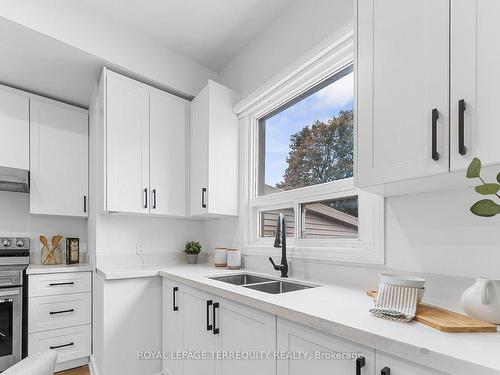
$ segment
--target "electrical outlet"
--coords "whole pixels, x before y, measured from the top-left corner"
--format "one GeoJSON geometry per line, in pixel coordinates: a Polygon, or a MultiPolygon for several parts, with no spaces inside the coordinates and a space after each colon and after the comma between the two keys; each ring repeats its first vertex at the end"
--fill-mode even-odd
{"type": "Polygon", "coordinates": [[[143,254],[143,249],[141,240],[140,242],[139,240],[136,244],[136,254],[139,255],[143,254]]]}

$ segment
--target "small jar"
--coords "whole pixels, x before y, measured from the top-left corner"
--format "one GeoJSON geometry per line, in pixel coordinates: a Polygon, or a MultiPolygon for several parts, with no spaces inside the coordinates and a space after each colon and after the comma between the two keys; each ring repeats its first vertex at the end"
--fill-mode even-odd
{"type": "Polygon", "coordinates": [[[241,268],[241,251],[238,249],[228,249],[227,252],[227,268],[229,269],[236,270],[241,268]]]}
{"type": "Polygon", "coordinates": [[[227,265],[227,259],[228,249],[226,248],[215,248],[214,263],[216,267],[226,267],[227,265]]]}

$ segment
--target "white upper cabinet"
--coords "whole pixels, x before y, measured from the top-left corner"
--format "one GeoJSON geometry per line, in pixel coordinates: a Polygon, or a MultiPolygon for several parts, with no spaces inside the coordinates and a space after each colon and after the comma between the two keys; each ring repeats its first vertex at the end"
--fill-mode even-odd
{"type": "Polygon", "coordinates": [[[106,153],[107,211],[115,211],[131,213],[149,213],[149,207],[149,90],[135,81],[106,70],[106,153]]]}
{"type": "Polygon", "coordinates": [[[444,173],[448,171],[449,75],[449,0],[357,0],[357,121],[358,185],[362,187],[444,173]]]}
{"type": "Polygon", "coordinates": [[[451,5],[451,139],[451,171],[465,169],[474,157],[479,157],[484,165],[500,163],[500,44],[497,39],[500,34],[500,23],[498,17],[500,13],[500,2],[496,0],[452,0],[451,5]]]}
{"type": "Polygon", "coordinates": [[[5,86],[0,86],[0,132],[2,139],[2,145],[0,148],[0,166],[5,167],[16,168],[29,170],[29,97],[5,86]]]}
{"type": "Polygon", "coordinates": [[[191,178],[190,211],[191,215],[202,215],[213,216],[238,215],[238,159],[239,141],[238,120],[233,111],[233,106],[239,98],[237,93],[213,81],[209,80],[208,84],[196,97],[191,103],[190,134],[191,144],[190,148],[191,156],[191,178]]]}
{"type": "Polygon", "coordinates": [[[100,84],[105,86],[103,102],[104,136],[104,161],[105,211],[112,212],[180,216],[184,216],[186,208],[186,128],[188,101],[160,91],[144,84],[105,69],[100,84]]]}
{"type": "Polygon", "coordinates": [[[187,106],[186,101],[160,91],[155,90],[150,92],[150,177],[151,199],[151,213],[156,214],[185,216],[186,211],[186,117],[187,106]]]}
{"type": "Polygon", "coordinates": [[[41,214],[88,217],[88,111],[53,101],[30,98],[30,104],[30,201],[30,213],[35,214],[41,214]]]}

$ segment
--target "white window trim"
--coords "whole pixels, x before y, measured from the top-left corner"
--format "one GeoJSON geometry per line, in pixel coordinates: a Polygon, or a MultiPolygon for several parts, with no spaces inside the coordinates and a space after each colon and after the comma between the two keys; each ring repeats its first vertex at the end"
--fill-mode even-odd
{"type": "Polygon", "coordinates": [[[241,133],[241,192],[240,223],[242,231],[242,250],[244,254],[255,255],[278,256],[282,250],[273,248],[273,238],[262,238],[258,237],[259,225],[258,212],[264,209],[295,208],[296,238],[287,238],[288,250],[287,257],[334,262],[381,264],[385,262],[384,245],[385,230],[384,225],[384,198],[380,196],[357,189],[353,178],[262,196],[257,195],[258,153],[258,120],[352,63],[354,56],[354,38],[352,28],[347,31],[337,37],[334,41],[278,81],[269,85],[249,100],[236,104],[235,109],[239,117],[241,133]],[[330,239],[298,238],[299,224],[300,204],[304,203],[349,196],[358,195],[359,214],[358,238],[330,239]]]}

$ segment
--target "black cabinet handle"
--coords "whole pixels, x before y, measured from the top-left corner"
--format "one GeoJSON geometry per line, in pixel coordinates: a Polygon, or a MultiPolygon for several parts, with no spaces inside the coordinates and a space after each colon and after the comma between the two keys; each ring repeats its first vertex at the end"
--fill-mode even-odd
{"type": "Polygon", "coordinates": [[[219,334],[219,329],[220,328],[216,327],[216,309],[220,308],[219,307],[219,303],[218,302],[214,302],[216,303],[213,303],[213,334],[219,334]]]}
{"type": "Polygon", "coordinates": [[[437,122],[439,118],[439,112],[436,108],[432,110],[432,158],[435,162],[439,160],[439,154],[437,150],[437,122]]]}
{"type": "Polygon", "coordinates": [[[83,212],[86,213],[87,211],[87,198],[84,194],[83,199],[83,212]]]}
{"type": "Polygon", "coordinates": [[[365,359],[364,357],[360,357],[356,359],[356,375],[361,375],[361,370],[365,365],[365,359]]]}
{"type": "Polygon", "coordinates": [[[74,285],[74,282],[62,282],[60,283],[50,283],[49,286],[55,286],[70,285],[74,285]]]}
{"type": "Polygon", "coordinates": [[[386,367],[384,367],[381,371],[381,375],[390,375],[390,368],[386,367]]]}
{"type": "Polygon", "coordinates": [[[213,302],[212,300],[207,300],[206,313],[206,317],[207,331],[211,331],[213,328],[213,327],[210,323],[210,316],[209,318],[210,312],[210,306],[212,306],[213,302]]]}
{"type": "Polygon", "coordinates": [[[178,306],[176,304],[176,297],[178,289],[178,287],[173,287],[173,311],[178,311],[178,306]]]}
{"type": "Polygon", "coordinates": [[[152,197],[153,201],[152,206],[153,209],[156,209],[156,189],[153,189],[152,192],[152,197]]]}
{"type": "Polygon", "coordinates": [[[206,194],[207,190],[206,188],[202,188],[201,196],[202,208],[206,208],[207,207],[205,199],[206,199],[206,194]]]}
{"type": "Polygon", "coordinates": [[[466,104],[464,99],[460,99],[458,103],[458,150],[460,155],[465,155],[467,151],[467,149],[465,145],[464,136],[464,115],[466,108],[466,104]]]}
{"type": "Polygon", "coordinates": [[[67,313],[74,312],[74,309],[69,309],[67,310],[53,311],[49,312],[50,315],[54,315],[58,314],[67,313]]]}
{"type": "Polygon", "coordinates": [[[73,346],[74,344],[72,341],[71,343],[60,345],[54,346],[50,346],[49,349],[54,349],[66,347],[73,346]]]}
{"type": "Polygon", "coordinates": [[[146,188],[144,188],[144,208],[147,208],[148,206],[148,189],[146,188]]]}

